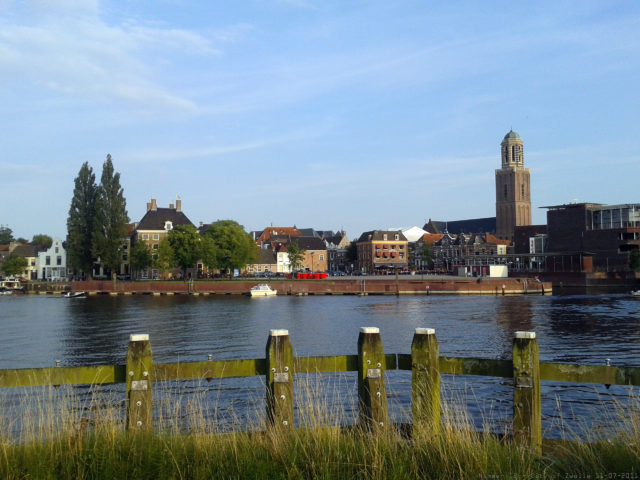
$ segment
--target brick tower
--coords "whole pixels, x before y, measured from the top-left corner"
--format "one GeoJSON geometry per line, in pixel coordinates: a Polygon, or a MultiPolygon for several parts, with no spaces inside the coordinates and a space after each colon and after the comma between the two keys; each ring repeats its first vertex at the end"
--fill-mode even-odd
{"type": "Polygon", "coordinates": [[[531,225],[530,175],[529,169],[524,167],[523,142],[517,133],[512,130],[505,135],[501,145],[502,168],[495,171],[496,187],[496,235],[501,239],[513,241],[514,231],[514,226],[531,225]]]}

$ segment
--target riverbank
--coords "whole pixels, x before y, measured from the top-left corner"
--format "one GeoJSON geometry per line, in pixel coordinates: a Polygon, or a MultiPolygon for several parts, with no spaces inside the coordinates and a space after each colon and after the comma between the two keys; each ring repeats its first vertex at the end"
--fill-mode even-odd
{"type": "MultiPolygon", "coordinates": [[[[540,282],[525,278],[475,278],[441,277],[431,279],[383,277],[363,278],[312,280],[271,279],[267,282],[282,295],[442,295],[551,295],[553,291],[551,282],[540,282]]],[[[84,291],[91,295],[241,295],[248,294],[250,288],[265,281],[260,279],[240,279],[236,280],[208,280],[188,282],[180,281],[153,281],[117,282],[96,280],[90,281],[72,282],[70,287],[71,291],[84,291]]]]}

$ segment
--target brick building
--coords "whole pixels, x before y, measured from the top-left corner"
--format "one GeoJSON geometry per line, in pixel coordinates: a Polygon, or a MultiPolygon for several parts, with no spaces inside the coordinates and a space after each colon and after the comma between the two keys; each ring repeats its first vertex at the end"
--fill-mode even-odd
{"type": "Polygon", "coordinates": [[[356,242],[358,263],[359,269],[368,274],[385,273],[398,269],[402,270],[408,268],[408,241],[401,231],[392,231],[374,230],[372,231],[364,232],[356,242]]]}

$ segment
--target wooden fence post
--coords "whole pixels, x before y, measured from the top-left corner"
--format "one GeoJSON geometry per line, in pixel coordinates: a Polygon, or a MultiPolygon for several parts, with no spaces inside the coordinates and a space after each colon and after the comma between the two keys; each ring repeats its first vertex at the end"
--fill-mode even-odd
{"type": "Polygon", "coordinates": [[[430,436],[439,434],[441,424],[441,406],[439,364],[439,347],[434,328],[416,328],[413,339],[411,349],[412,375],[412,397],[413,431],[414,436],[417,432],[430,436]]]}
{"type": "Polygon", "coordinates": [[[358,382],[359,416],[358,422],[360,426],[369,429],[387,428],[388,422],[387,399],[384,378],[385,361],[382,343],[378,327],[361,327],[358,339],[358,382]]]}
{"type": "Polygon", "coordinates": [[[148,334],[135,334],[130,337],[126,360],[126,396],[127,400],[126,411],[126,428],[130,431],[149,431],[152,427],[152,353],[148,334]]]}
{"type": "Polygon", "coordinates": [[[292,429],[294,425],[293,398],[293,352],[288,330],[271,329],[266,348],[266,361],[267,365],[266,386],[267,419],[271,425],[279,429],[292,429]]]}
{"type": "Polygon", "coordinates": [[[513,371],[514,385],[513,408],[513,434],[516,441],[527,445],[540,452],[542,444],[541,409],[539,350],[535,332],[516,331],[513,346],[513,371]]]}

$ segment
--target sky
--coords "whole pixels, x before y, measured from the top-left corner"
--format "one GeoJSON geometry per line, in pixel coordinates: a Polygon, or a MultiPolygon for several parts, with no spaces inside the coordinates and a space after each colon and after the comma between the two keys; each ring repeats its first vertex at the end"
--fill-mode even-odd
{"type": "Polygon", "coordinates": [[[76,175],[84,162],[89,162],[99,180],[107,153],[120,173],[130,221],[140,221],[152,197],[164,208],[180,197],[184,213],[195,224],[233,218],[251,232],[272,225],[345,231],[352,240],[365,230],[421,226],[429,219],[445,221],[495,216],[495,169],[500,168],[500,143],[510,128],[519,133],[524,143],[525,166],[530,168],[533,224],[546,224],[546,206],[578,201],[609,204],[640,203],[640,1],[598,1],[483,2],[279,0],[241,1],[202,1],[0,0],[0,223],[28,241],[38,232],[63,239],[76,175]]]}

